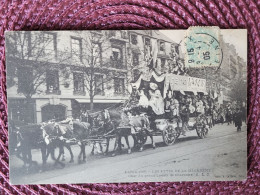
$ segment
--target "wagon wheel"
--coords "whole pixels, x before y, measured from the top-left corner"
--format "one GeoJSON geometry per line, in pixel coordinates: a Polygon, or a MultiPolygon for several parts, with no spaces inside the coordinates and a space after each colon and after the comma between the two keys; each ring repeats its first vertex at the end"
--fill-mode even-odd
{"type": "Polygon", "coordinates": [[[163,135],[162,135],[164,143],[168,146],[171,145],[173,145],[176,140],[178,137],[180,133],[172,126],[170,125],[169,124],[163,132],[163,135]]]}
{"type": "Polygon", "coordinates": [[[205,115],[202,114],[198,116],[196,120],[196,126],[195,124],[196,131],[198,136],[202,139],[206,137],[208,133],[208,128],[206,127],[207,123],[207,119],[205,115]]]}

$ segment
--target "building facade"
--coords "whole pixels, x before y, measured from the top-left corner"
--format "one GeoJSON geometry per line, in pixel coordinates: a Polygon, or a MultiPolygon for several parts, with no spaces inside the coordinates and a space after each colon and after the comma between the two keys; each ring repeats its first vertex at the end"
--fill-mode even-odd
{"type": "Polygon", "coordinates": [[[147,71],[147,67],[156,70],[159,74],[172,71],[173,67],[178,61],[182,61],[179,52],[178,45],[162,34],[158,31],[124,31],[89,31],[85,32],[79,31],[39,32],[28,32],[18,33],[12,32],[8,38],[7,43],[7,71],[8,107],[11,119],[33,123],[37,123],[54,119],[61,120],[69,116],[78,118],[82,110],[87,110],[91,109],[98,110],[109,107],[128,99],[130,82],[138,78],[139,75],[147,71]]]}

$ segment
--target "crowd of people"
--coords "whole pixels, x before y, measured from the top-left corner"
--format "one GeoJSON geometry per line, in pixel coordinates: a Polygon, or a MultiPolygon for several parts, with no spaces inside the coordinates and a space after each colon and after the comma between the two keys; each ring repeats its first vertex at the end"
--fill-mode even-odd
{"type": "Polygon", "coordinates": [[[180,118],[184,127],[188,125],[189,117],[196,117],[200,114],[203,114],[207,116],[211,116],[213,125],[217,123],[227,123],[228,125],[234,123],[241,130],[242,121],[246,121],[246,108],[237,103],[238,104],[225,103],[227,104],[220,104],[213,98],[208,95],[201,93],[173,91],[169,90],[168,91],[164,99],[156,83],[150,83],[149,90],[142,89],[138,90],[135,86],[133,88],[129,102],[128,106],[128,110],[131,110],[132,114],[137,115],[142,113],[146,113],[153,120],[157,118],[167,118],[171,120],[175,118],[180,118]]]}

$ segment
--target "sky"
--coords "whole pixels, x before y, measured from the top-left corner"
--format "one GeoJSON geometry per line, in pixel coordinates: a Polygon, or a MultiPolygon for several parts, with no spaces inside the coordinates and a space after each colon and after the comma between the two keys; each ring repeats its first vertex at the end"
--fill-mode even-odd
{"type": "MultiPolygon", "coordinates": [[[[221,33],[223,36],[224,41],[227,43],[233,44],[234,45],[239,56],[243,58],[246,62],[247,58],[247,30],[245,29],[221,29],[221,33]]],[[[179,43],[184,39],[186,30],[160,30],[161,34],[162,33],[174,41],[174,42],[179,43]]]]}

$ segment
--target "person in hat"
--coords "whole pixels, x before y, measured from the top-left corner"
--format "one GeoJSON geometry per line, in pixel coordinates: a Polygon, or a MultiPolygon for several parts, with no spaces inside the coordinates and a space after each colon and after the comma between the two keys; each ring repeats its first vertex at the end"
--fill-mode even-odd
{"type": "Polygon", "coordinates": [[[147,109],[149,105],[149,101],[147,97],[144,93],[144,91],[142,88],[140,91],[140,98],[138,104],[138,106],[142,106],[140,107],[147,109]]]}
{"type": "Polygon", "coordinates": [[[151,98],[150,97],[149,104],[156,115],[160,115],[164,114],[164,100],[161,94],[161,93],[158,88],[158,85],[154,83],[150,83],[150,89],[152,90],[149,90],[149,94],[151,98]]]}
{"type": "Polygon", "coordinates": [[[196,103],[196,110],[198,114],[204,114],[205,113],[204,108],[203,102],[201,98],[198,97],[198,101],[196,103]]]}
{"type": "Polygon", "coordinates": [[[172,98],[172,91],[169,90],[167,93],[166,97],[164,101],[165,101],[165,110],[169,110],[170,108],[170,106],[172,98]]]}
{"type": "Polygon", "coordinates": [[[179,109],[180,105],[178,100],[176,99],[174,95],[173,96],[171,100],[170,109],[173,117],[178,117],[179,115],[179,109]]]}
{"type": "Polygon", "coordinates": [[[237,107],[235,112],[234,115],[234,120],[233,118],[235,125],[236,128],[237,126],[237,131],[241,131],[242,121],[242,112],[240,108],[238,107],[237,107]]]}
{"type": "Polygon", "coordinates": [[[136,105],[138,103],[140,96],[139,92],[136,86],[133,86],[131,95],[130,96],[130,100],[132,104],[136,105]]]}
{"type": "Polygon", "coordinates": [[[182,121],[182,135],[186,136],[184,135],[186,135],[186,131],[188,130],[188,126],[190,111],[189,107],[190,105],[188,104],[184,104],[186,105],[183,105],[181,109],[180,114],[182,121]]]}

